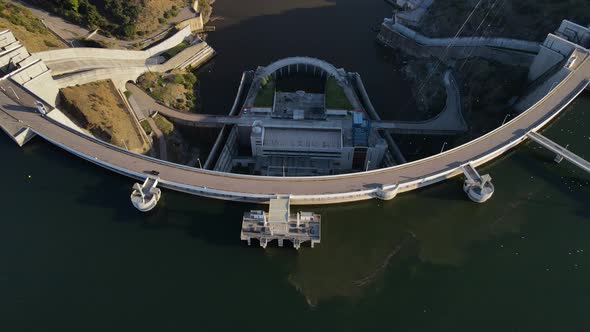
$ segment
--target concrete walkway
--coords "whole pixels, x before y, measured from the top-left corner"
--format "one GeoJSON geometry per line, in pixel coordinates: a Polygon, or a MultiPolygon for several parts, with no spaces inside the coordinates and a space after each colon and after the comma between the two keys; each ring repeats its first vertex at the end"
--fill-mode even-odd
{"type": "Polygon", "coordinates": [[[384,129],[391,129],[400,134],[433,134],[445,132],[451,133],[464,132],[469,130],[462,113],[460,89],[453,74],[452,70],[448,70],[444,73],[443,80],[447,95],[445,108],[437,115],[429,120],[421,121],[398,121],[384,122],[372,126],[384,129]]]}
{"type": "MultiPolygon", "coordinates": [[[[451,73],[447,72],[445,76],[445,85],[447,89],[447,106],[440,114],[429,120],[413,122],[377,120],[371,121],[371,127],[379,129],[387,130],[397,134],[417,134],[448,135],[460,133],[468,130],[463,118],[460,105],[460,96],[456,82],[451,73]]],[[[174,122],[183,125],[197,127],[222,127],[228,124],[243,126],[251,126],[254,120],[260,119],[277,124],[283,124],[285,120],[271,119],[265,116],[259,118],[252,116],[231,116],[183,112],[165,106],[157,102],[143,90],[131,83],[126,83],[126,89],[131,92],[139,108],[147,115],[146,111],[151,112],[158,112],[174,122]]],[[[343,120],[322,120],[318,121],[310,120],[305,120],[306,124],[313,122],[316,127],[335,126],[335,122],[343,120]]]]}
{"type": "Polygon", "coordinates": [[[136,115],[139,121],[147,121],[150,126],[155,137],[158,143],[158,153],[159,159],[163,160],[167,160],[167,146],[165,137],[161,130],[157,126],[150,114],[151,113],[150,109],[142,109],[136,99],[135,95],[132,93],[128,100],[132,110],[136,115]]]}

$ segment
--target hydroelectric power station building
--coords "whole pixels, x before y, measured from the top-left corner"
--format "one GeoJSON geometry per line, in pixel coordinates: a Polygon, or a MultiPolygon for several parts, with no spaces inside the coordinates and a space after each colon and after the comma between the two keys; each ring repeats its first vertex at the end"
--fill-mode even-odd
{"type": "Polygon", "coordinates": [[[217,171],[246,173],[273,176],[306,176],[340,174],[379,168],[383,166],[384,158],[391,161],[387,143],[378,131],[371,127],[371,120],[354,87],[358,74],[348,73],[321,60],[308,58],[288,58],[276,62],[266,67],[260,67],[254,72],[250,72],[251,83],[247,92],[244,91],[243,102],[239,116],[247,125],[233,125],[219,141],[224,141],[224,147],[218,155],[212,154],[216,158],[213,169],[217,171]]]}

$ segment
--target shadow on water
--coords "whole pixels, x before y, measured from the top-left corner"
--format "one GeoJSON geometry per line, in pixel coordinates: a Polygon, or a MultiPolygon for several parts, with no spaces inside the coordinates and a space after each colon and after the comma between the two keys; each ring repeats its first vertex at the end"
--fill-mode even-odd
{"type": "Polygon", "coordinates": [[[101,169],[94,171],[100,173],[105,172],[104,176],[100,174],[100,180],[84,186],[81,193],[76,202],[85,207],[111,210],[112,216],[109,220],[119,223],[138,225],[141,229],[154,231],[169,230],[181,231],[192,237],[216,246],[241,246],[242,243],[239,238],[242,214],[248,206],[247,204],[210,199],[177,192],[162,188],[162,198],[154,210],[144,213],[137,210],[132,206],[129,198],[131,191],[131,185],[137,181],[121,176],[106,176],[112,172],[101,169]],[[105,200],[105,192],[108,192],[109,200],[105,200]]]}

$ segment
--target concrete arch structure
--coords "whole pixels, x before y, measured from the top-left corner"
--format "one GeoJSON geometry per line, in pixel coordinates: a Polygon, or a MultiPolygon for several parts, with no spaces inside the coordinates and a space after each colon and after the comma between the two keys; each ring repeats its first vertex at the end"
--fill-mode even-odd
{"type": "Polygon", "coordinates": [[[274,62],[265,67],[264,68],[261,73],[261,76],[265,77],[274,74],[283,68],[288,67],[295,65],[299,65],[310,66],[321,69],[323,71],[327,74],[336,78],[340,80],[341,76],[341,72],[334,66],[326,61],[315,58],[309,57],[290,57],[288,58],[284,58],[274,62]]]}

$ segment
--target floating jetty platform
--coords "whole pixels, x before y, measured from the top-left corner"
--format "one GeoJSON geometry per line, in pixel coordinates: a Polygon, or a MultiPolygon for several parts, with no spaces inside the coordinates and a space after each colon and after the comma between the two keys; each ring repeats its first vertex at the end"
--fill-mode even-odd
{"type": "Polygon", "coordinates": [[[248,242],[251,246],[251,239],[257,239],[261,247],[266,248],[269,242],[277,239],[279,247],[283,246],[285,240],[292,242],[295,249],[299,249],[302,243],[310,241],[312,249],[316,243],[320,243],[321,231],[321,215],[311,212],[298,212],[294,214],[290,214],[290,200],[287,198],[277,198],[270,201],[269,213],[261,210],[254,210],[244,213],[242,224],[241,239],[248,242]]]}

